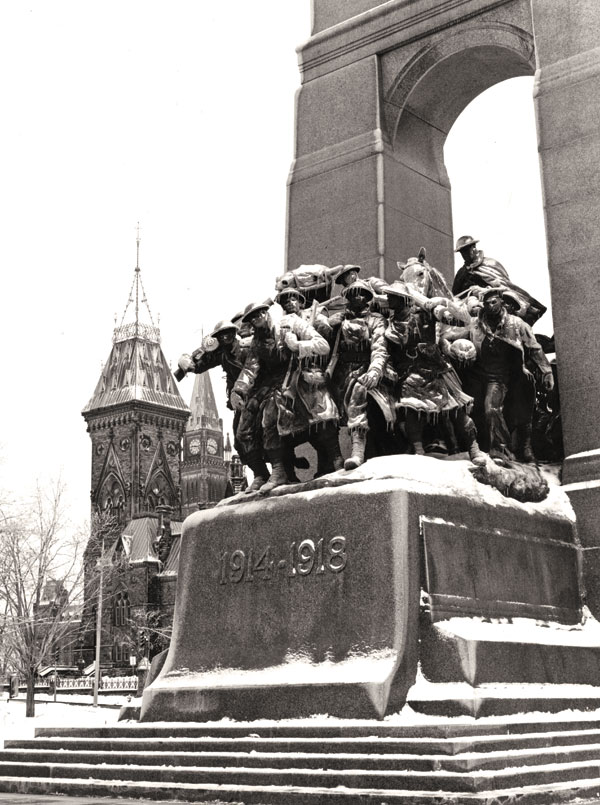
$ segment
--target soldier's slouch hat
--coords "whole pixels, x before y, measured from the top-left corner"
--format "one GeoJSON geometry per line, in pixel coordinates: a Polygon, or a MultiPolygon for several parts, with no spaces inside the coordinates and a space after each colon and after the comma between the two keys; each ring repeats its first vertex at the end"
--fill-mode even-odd
{"type": "Polygon", "coordinates": [[[474,244],[477,244],[480,240],[476,239],[469,235],[465,235],[458,238],[455,248],[455,252],[460,252],[462,249],[474,244]]]}

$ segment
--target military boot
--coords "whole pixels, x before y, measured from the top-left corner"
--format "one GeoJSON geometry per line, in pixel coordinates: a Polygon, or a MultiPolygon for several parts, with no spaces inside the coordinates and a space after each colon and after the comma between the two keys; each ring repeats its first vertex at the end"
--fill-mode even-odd
{"type": "Polygon", "coordinates": [[[253,453],[248,455],[245,463],[254,474],[254,478],[252,482],[245,491],[246,494],[252,493],[258,491],[269,480],[270,474],[267,466],[262,456],[257,453],[253,453]]]}
{"type": "Polygon", "coordinates": [[[293,446],[284,448],[283,457],[283,462],[288,479],[290,483],[299,483],[300,481],[295,471],[296,459],[293,446]]]}
{"type": "Polygon", "coordinates": [[[329,471],[335,471],[344,469],[344,460],[342,456],[337,432],[335,432],[327,442],[325,447],[327,454],[328,462],[330,469],[329,471]]]}
{"type": "Polygon", "coordinates": [[[517,437],[518,453],[523,463],[533,463],[536,461],[532,446],[532,428],[531,424],[518,426],[517,431],[517,437]]]}
{"type": "Polygon", "coordinates": [[[333,426],[326,426],[323,430],[314,435],[310,440],[317,453],[318,460],[317,471],[314,477],[317,478],[321,476],[344,468],[344,461],[341,452],[337,427],[333,426]]]}
{"type": "Polygon", "coordinates": [[[267,455],[272,466],[272,471],[269,479],[260,489],[260,494],[266,494],[276,487],[290,483],[287,473],[284,460],[284,451],[280,450],[269,451],[267,455]]]}
{"type": "Polygon", "coordinates": [[[366,439],[367,435],[365,431],[355,430],[351,432],[352,453],[350,457],[345,460],[344,465],[344,470],[349,470],[354,469],[364,463],[364,456],[366,444],[366,439]]]}
{"type": "Polygon", "coordinates": [[[480,448],[478,443],[475,439],[469,447],[468,451],[470,459],[474,465],[483,465],[486,463],[487,457],[485,453],[480,448]]]}

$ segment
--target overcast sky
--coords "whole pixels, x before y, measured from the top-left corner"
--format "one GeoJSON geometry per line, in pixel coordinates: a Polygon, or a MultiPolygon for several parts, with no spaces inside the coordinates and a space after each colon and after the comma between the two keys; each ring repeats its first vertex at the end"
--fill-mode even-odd
{"type": "MultiPolygon", "coordinates": [[[[210,5],[196,1],[78,0],[4,0],[0,6],[0,106],[3,116],[0,156],[0,257],[3,275],[2,348],[3,382],[0,485],[20,496],[37,480],[64,474],[74,519],[80,523],[89,512],[90,442],[80,412],[92,394],[110,348],[115,313],[120,321],[134,275],[136,224],[140,221],[142,277],[155,320],[160,314],[163,352],[175,367],[179,355],[198,346],[202,332],[255,298],[271,294],[275,276],[283,272],[286,181],[293,155],[294,94],[300,83],[295,48],[310,36],[310,0],[238,0],[210,5]]],[[[514,280],[549,302],[531,79],[514,79],[477,98],[456,123],[448,139],[446,159],[453,185],[455,236],[468,233],[480,238],[487,254],[504,262],[514,280]]],[[[218,372],[211,373],[217,401],[224,401],[218,372]]],[[[547,314],[536,327],[541,333],[553,331],[547,314]]],[[[191,393],[191,377],[180,386],[187,402],[191,393]]]]}

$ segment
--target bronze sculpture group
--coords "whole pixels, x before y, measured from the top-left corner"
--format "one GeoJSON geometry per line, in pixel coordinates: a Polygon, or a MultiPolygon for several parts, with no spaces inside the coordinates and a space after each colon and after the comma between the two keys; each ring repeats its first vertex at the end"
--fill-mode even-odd
{"type": "Polygon", "coordinates": [[[221,365],[226,374],[228,406],[234,410],[234,447],[255,477],[247,491],[263,493],[296,480],[294,447],[307,440],[317,452],[317,476],[358,467],[371,456],[407,452],[419,455],[437,449],[449,454],[466,451],[474,465],[485,466],[489,457],[501,465],[514,466],[515,459],[530,466],[536,460],[532,444],[532,424],[536,395],[551,393],[554,384],[552,368],[530,327],[545,311],[544,306],[512,282],[501,264],[484,256],[471,236],[462,236],[455,246],[466,262],[455,277],[452,292],[439,271],[427,263],[425,250],[399,266],[400,277],[390,284],[377,278],[360,279],[360,266],[302,266],[277,278],[275,301],[283,311],[278,321],[269,314],[273,300],[250,304],[230,320],[220,321],[199,351],[179,358],[179,376],[221,365]],[[343,460],[338,436],[341,425],[347,426],[351,440],[351,454],[343,460]]]}

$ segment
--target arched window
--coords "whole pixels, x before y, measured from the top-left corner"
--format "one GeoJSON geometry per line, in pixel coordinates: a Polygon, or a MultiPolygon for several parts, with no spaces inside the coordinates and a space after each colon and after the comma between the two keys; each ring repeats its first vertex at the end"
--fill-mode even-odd
{"type": "Polygon", "coordinates": [[[119,521],[123,519],[123,514],[125,502],[125,498],[124,491],[119,481],[113,476],[109,476],[109,478],[105,481],[100,498],[100,509],[104,511],[111,516],[114,516],[119,521]]]}
{"type": "Polygon", "coordinates": [[[117,594],[113,607],[113,621],[115,626],[124,626],[130,621],[131,607],[127,592],[117,594]]]}

